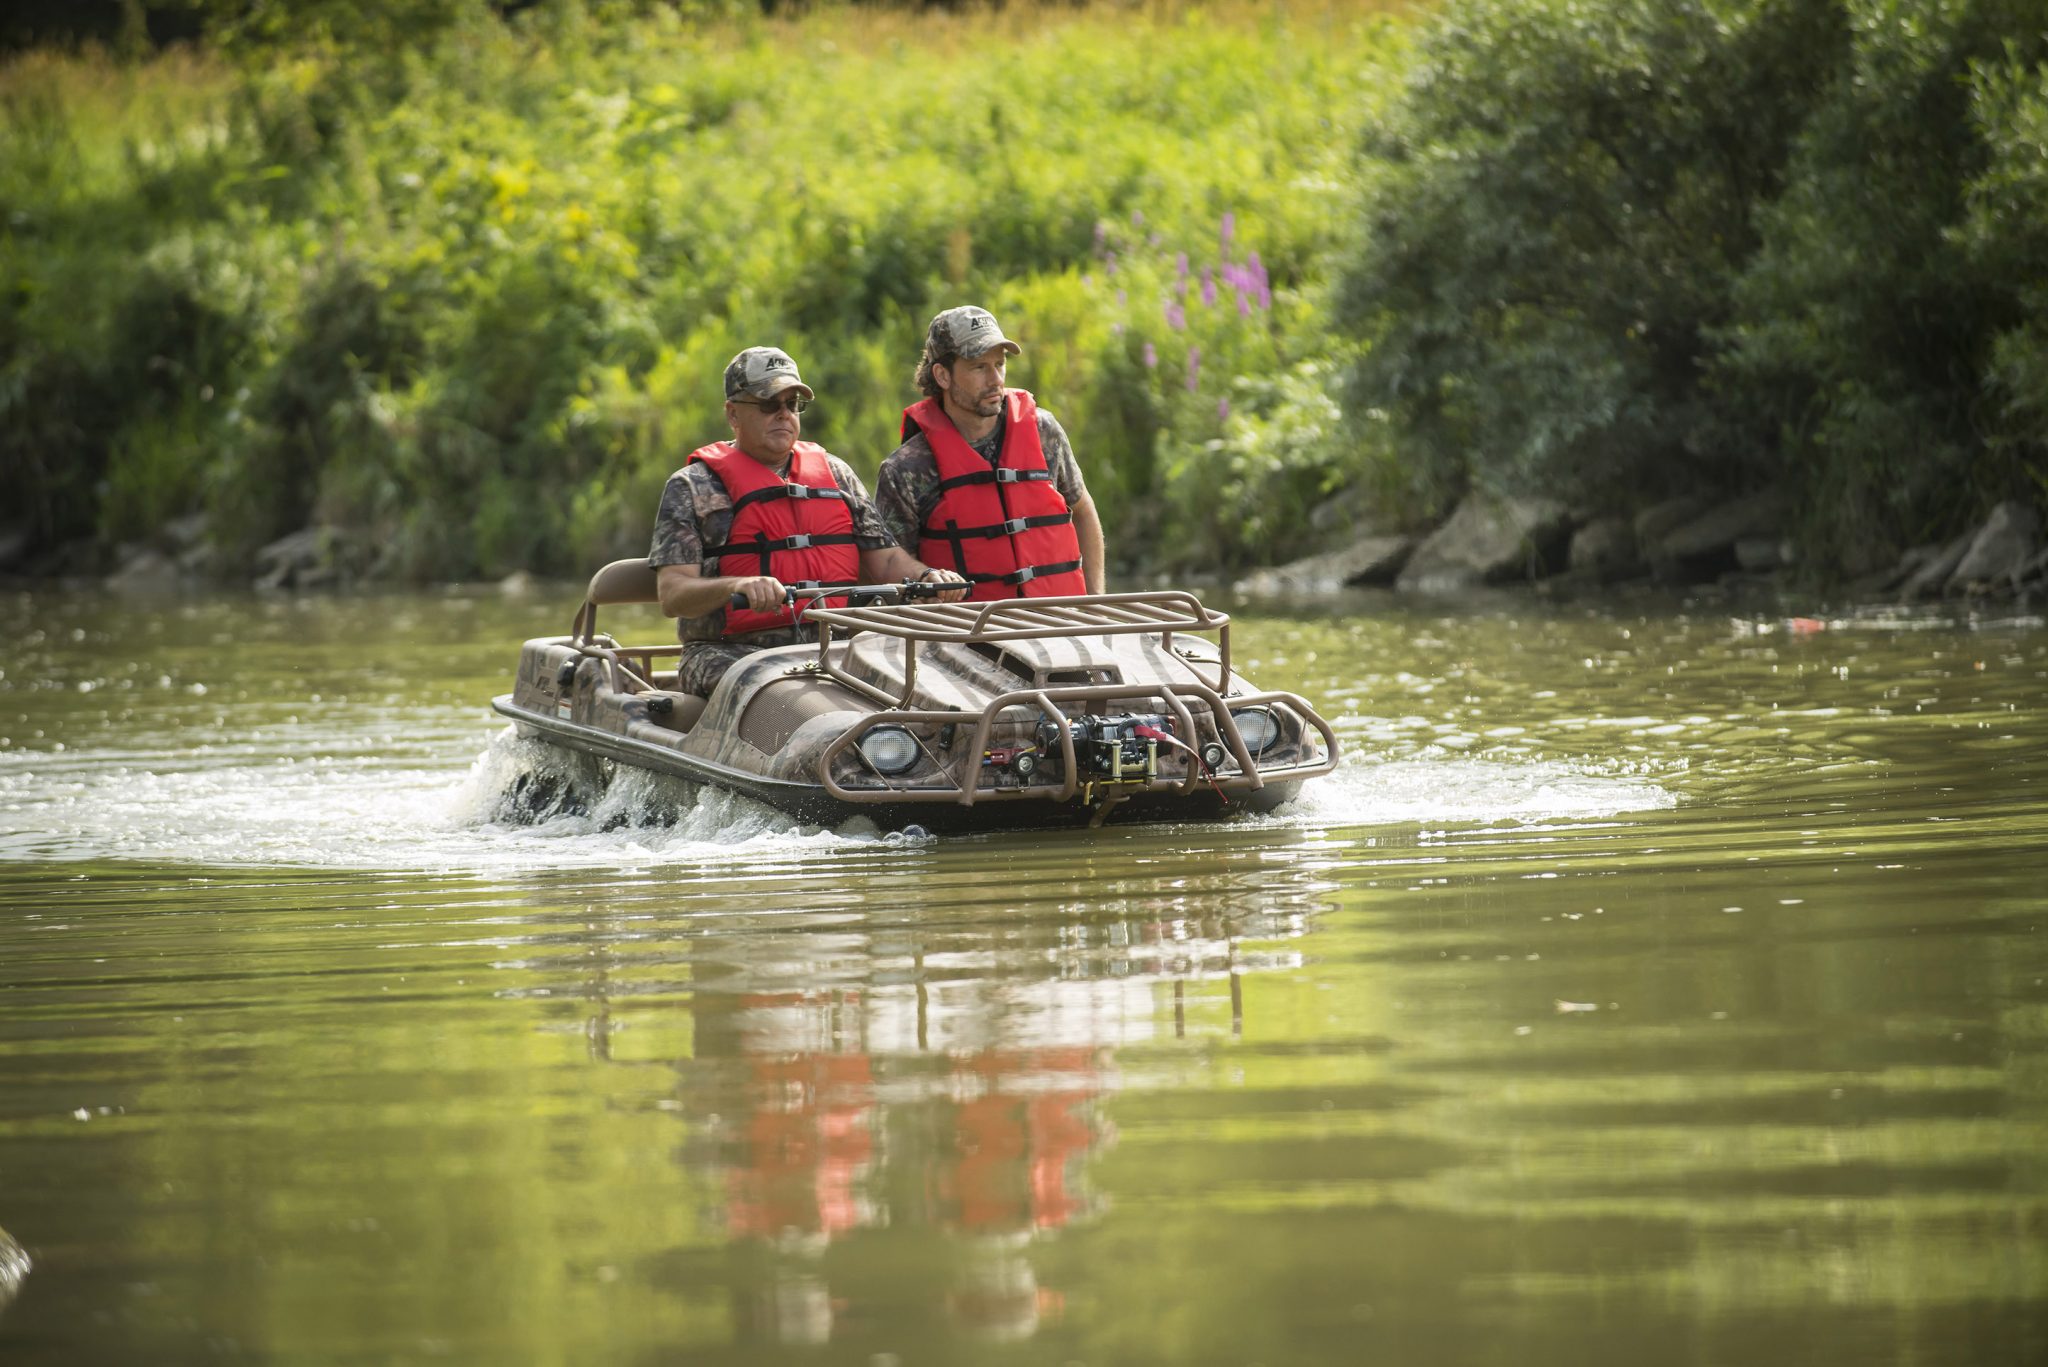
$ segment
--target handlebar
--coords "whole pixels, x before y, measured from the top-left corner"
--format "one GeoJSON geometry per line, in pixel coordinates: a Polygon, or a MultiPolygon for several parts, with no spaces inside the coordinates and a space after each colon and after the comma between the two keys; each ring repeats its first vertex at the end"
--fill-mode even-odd
{"type": "MultiPolygon", "coordinates": [[[[851,602],[885,600],[909,601],[936,598],[940,592],[966,587],[956,582],[939,583],[905,580],[899,583],[883,583],[867,585],[803,587],[784,586],[784,606],[801,601],[807,606],[827,597],[845,597],[851,602]]],[[[733,608],[749,607],[745,594],[733,593],[728,601],[733,608]]]]}

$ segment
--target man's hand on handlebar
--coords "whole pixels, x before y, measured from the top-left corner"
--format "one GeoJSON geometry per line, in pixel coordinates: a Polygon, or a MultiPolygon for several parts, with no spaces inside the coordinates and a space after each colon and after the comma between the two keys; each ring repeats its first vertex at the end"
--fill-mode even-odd
{"type": "Polygon", "coordinates": [[[787,597],[786,587],[776,577],[763,575],[741,579],[736,582],[730,600],[733,607],[745,606],[757,612],[774,612],[783,607],[787,597]]]}
{"type": "Polygon", "coordinates": [[[929,568],[918,578],[919,584],[958,586],[939,589],[934,595],[939,601],[946,602],[958,601],[964,598],[969,590],[968,582],[954,570],[940,568],[929,568]]]}
{"type": "Polygon", "coordinates": [[[806,605],[829,599],[846,599],[855,603],[879,601],[958,601],[965,597],[971,587],[963,577],[951,570],[929,569],[919,576],[892,583],[790,589],[771,575],[734,580],[729,602],[732,608],[747,608],[770,613],[791,604],[806,605]]]}

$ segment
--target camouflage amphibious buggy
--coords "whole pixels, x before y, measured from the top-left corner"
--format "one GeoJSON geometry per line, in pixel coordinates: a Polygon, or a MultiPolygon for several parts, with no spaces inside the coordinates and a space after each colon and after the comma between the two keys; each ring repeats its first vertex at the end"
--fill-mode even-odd
{"type": "Polygon", "coordinates": [[[821,628],[817,643],[763,650],[736,663],[707,698],[676,691],[675,644],[625,645],[598,630],[599,607],[656,601],[655,574],[642,560],[616,561],[594,576],[568,636],[526,641],[514,690],[492,702],[522,733],[602,759],[739,791],[807,821],[828,824],[865,814],[884,827],[991,828],[1130,819],[1207,819],[1272,808],[1336,764],[1338,746],[1328,723],[1299,695],[1255,689],[1230,668],[1229,619],[1181,590],[979,602],[918,601],[930,588],[890,585],[851,590],[846,606],[808,605],[802,619],[821,628]]]}

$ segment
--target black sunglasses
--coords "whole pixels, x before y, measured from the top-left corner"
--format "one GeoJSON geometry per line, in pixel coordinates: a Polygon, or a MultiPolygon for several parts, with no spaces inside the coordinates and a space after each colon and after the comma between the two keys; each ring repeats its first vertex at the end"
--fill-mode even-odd
{"type": "Polygon", "coordinates": [[[734,402],[741,403],[754,407],[770,415],[784,410],[796,415],[804,413],[812,401],[797,395],[773,400],[735,399],[734,402]]]}

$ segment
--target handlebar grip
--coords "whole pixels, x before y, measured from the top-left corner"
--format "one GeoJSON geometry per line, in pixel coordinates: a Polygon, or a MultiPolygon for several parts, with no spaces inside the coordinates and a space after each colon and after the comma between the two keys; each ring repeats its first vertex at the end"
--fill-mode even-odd
{"type": "Polygon", "coordinates": [[[736,592],[730,595],[729,606],[736,609],[743,609],[748,607],[748,600],[745,594],[736,592]]]}

